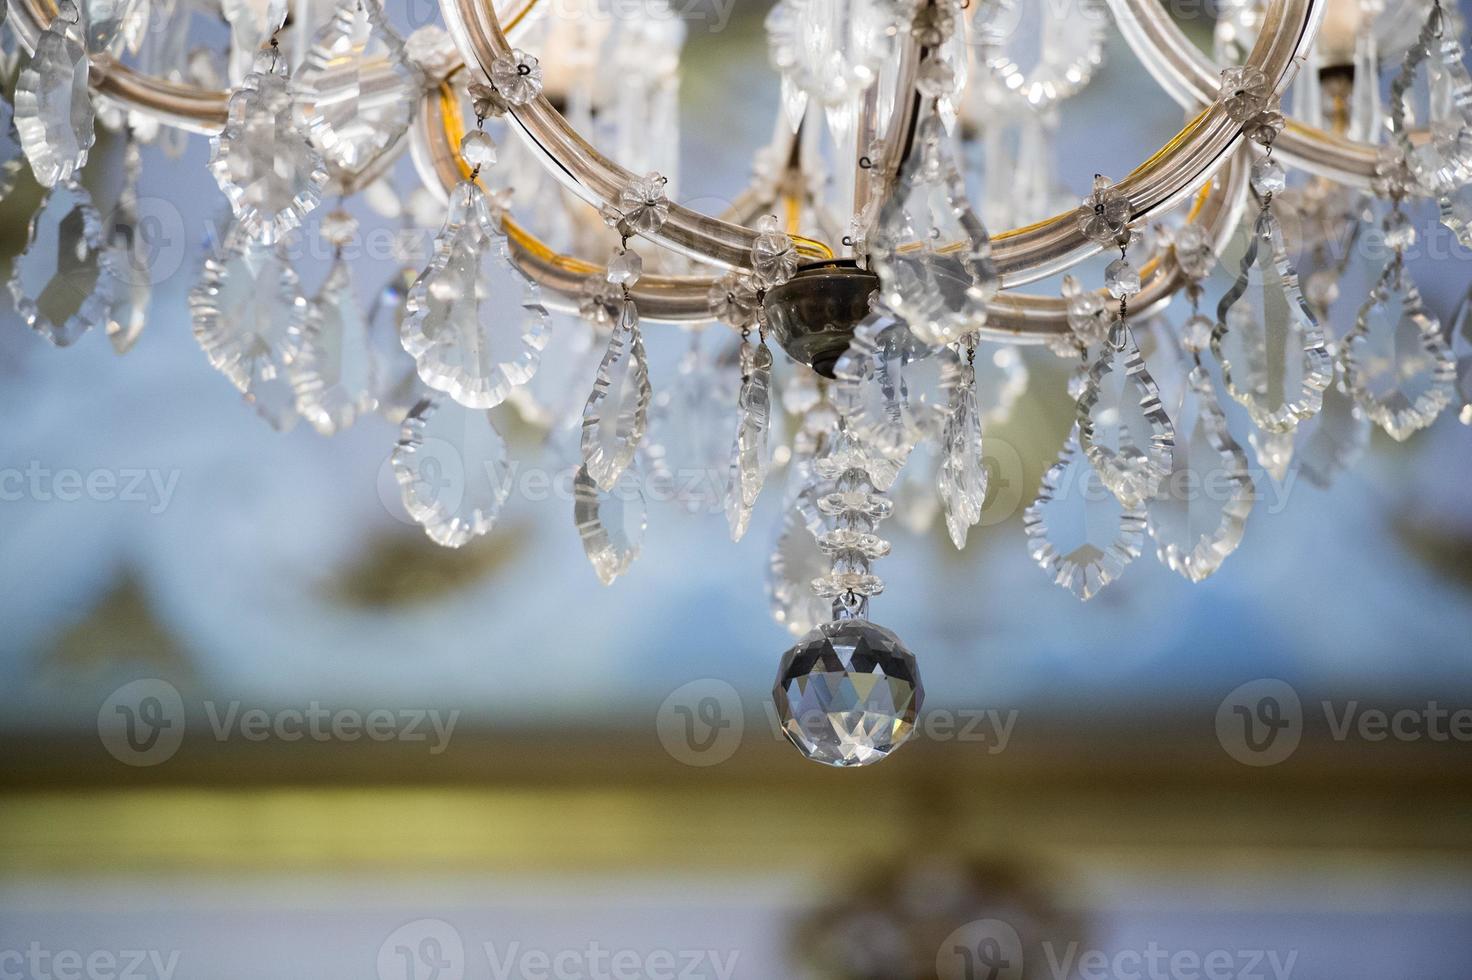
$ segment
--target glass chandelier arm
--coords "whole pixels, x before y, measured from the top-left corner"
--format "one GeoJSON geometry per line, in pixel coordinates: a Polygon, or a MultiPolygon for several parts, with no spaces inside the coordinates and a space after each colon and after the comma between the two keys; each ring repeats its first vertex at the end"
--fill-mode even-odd
{"type": "MultiPolygon", "coordinates": [[[[1194,109],[1213,104],[1220,88],[1220,69],[1209,56],[1194,45],[1157,0],[1108,0],[1113,16],[1130,48],[1160,86],[1184,108],[1194,109]]],[[[1375,173],[1376,147],[1290,120],[1274,144],[1275,154],[1303,170],[1347,185],[1367,188],[1375,173]]],[[[1315,31],[1325,3],[1315,3],[1314,24],[1315,31]]]]}
{"type": "MultiPolygon", "coordinates": [[[[597,208],[616,204],[622,191],[636,175],[606,158],[575,131],[544,95],[540,95],[525,104],[513,107],[506,116],[513,130],[522,136],[539,159],[563,185],[597,208]]],[[[746,269],[757,234],[752,229],[720,220],[672,203],[666,220],[659,230],[644,237],[687,256],[725,268],[746,269]]],[[[441,0],[441,10],[450,32],[467,64],[488,75],[495,58],[510,55],[511,48],[493,6],[483,0],[441,0]]],[[[833,251],[821,243],[794,238],[800,253],[809,258],[830,258],[833,251]]]]}

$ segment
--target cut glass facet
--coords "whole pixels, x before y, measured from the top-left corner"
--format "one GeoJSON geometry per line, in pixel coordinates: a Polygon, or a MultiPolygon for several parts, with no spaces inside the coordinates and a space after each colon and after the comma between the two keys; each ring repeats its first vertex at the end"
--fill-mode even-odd
{"type": "Polygon", "coordinates": [[[30,223],[26,248],[14,259],[8,286],[18,315],[33,329],[58,346],[68,346],[89,329],[104,322],[116,290],[116,257],[106,245],[102,223],[86,190],[74,180],[62,180],[47,191],[30,223]]]}
{"type": "Polygon", "coordinates": [[[963,366],[958,383],[951,388],[949,405],[941,439],[941,458],[937,480],[937,488],[944,509],[946,525],[952,542],[958,550],[964,548],[970,527],[980,520],[987,490],[987,470],[984,462],[980,410],[973,370],[963,366]]]}
{"type": "Polygon", "coordinates": [[[602,585],[610,585],[629,568],[638,555],[646,525],[647,513],[636,466],[629,469],[630,479],[620,481],[612,491],[601,490],[584,467],[578,469],[574,482],[574,519],[587,556],[602,585]]]}
{"type": "Polygon", "coordinates": [[[61,0],[57,14],[39,36],[32,56],[16,80],[14,103],[14,120],[19,139],[38,183],[47,188],[71,178],[84,166],[95,138],[93,109],[89,87],[90,64],[84,44],[78,11],[72,0],[61,0]]]}
{"type": "Polygon", "coordinates": [[[743,380],[738,398],[738,414],[737,429],[732,449],[725,503],[725,508],[732,539],[737,542],[744,535],[753,509],[764,484],[769,464],[768,442],[771,414],[771,380],[772,354],[765,344],[753,345],[748,342],[743,344],[741,355],[743,380]]]}
{"type": "Polygon", "coordinates": [[[1121,325],[1116,330],[1118,345],[1106,342],[1089,373],[1077,405],[1078,436],[1083,452],[1105,486],[1128,507],[1135,507],[1152,496],[1169,471],[1175,430],[1159,399],[1159,392],[1130,330],[1121,325]]]}
{"type": "Polygon", "coordinates": [[[631,463],[647,429],[649,407],[652,396],[636,305],[625,300],[583,412],[581,443],[585,471],[601,491],[611,491],[624,471],[631,463]]]}

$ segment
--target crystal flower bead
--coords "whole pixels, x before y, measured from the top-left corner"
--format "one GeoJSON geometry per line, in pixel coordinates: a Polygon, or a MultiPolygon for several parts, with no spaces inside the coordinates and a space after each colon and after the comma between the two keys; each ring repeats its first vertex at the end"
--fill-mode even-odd
{"type": "Polygon", "coordinates": [[[293,102],[283,57],[267,48],[257,58],[254,69],[230,95],[226,125],[211,141],[210,169],[229,200],[241,228],[270,245],[301,225],[303,217],[317,206],[328,178],[325,160],[294,123],[293,102]]]}
{"type": "Polygon", "coordinates": [[[659,174],[651,172],[641,177],[633,177],[620,193],[619,212],[622,219],[634,231],[645,234],[652,234],[658,231],[668,218],[669,204],[667,197],[667,180],[659,174]]]}
{"type": "Polygon", "coordinates": [[[1259,69],[1249,66],[1235,66],[1224,69],[1221,74],[1219,98],[1224,109],[1233,121],[1240,124],[1245,123],[1263,109],[1271,94],[1270,84],[1264,73],[1259,69]]]}
{"type": "Polygon", "coordinates": [[[914,656],[893,632],[859,617],[826,623],[814,629],[783,655],[772,695],[784,732],[805,758],[834,767],[866,766],[884,758],[910,738],[925,695],[914,656]]]}
{"type": "Polygon", "coordinates": [[[1076,223],[1080,233],[1093,242],[1104,247],[1114,247],[1127,232],[1131,209],[1127,197],[1115,187],[1110,179],[1102,175],[1095,175],[1093,189],[1090,195],[1083,200],[1076,213],[1076,223]]]}
{"type": "Polygon", "coordinates": [[[708,295],[712,316],[719,321],[738,328],[748,327],[756,321],[759,305],[756,287],[750,278],[734,273],[727,273],[713,284],[708,295]]]}
{"type": "Polygon", "coordinates": [[[540,95],[543,87],[543,71],[537,58],[520,49],[515,49],[497,58],[491,64],[490,78],[497,91],[512,106],[525,105],[540,95]]]}
{"type": "Polygon", "coordinates": [[[70,178],[84,166],[94,141],[94,114],[89,87],[90,65],[82,34],[79,11],[71,0],[61,0],[56,16],[40,34],[32,57],[16,80],[14,99],[14,121],[20,142],[38,183],[47,188],[70,178]]]}
{"type": "Polygon", "coordinates": [[[622,290],[608,279],[605,274],[594,274],[584,280],[579,296],[579,313],[585,320],[594,325],[605,326],[611,324],[618,316],[623,304],[622,290]]]}
{"type": "Polygon", "coordinates": [[[773,216],[767,215],[758,222],[758,233],[751,250],[752,269],[758,282],[766,288],[786,282],[795,274],[800,259],[791,238],[781,230],[780,222],[773,216]]]}

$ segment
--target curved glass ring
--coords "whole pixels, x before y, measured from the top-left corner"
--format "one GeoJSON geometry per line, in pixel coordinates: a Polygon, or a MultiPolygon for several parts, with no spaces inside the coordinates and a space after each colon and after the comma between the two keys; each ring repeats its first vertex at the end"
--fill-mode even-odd
{"type": "MultiPolygon", "coordinates": [[[[1176,137],[1115,186],[1131,201],[1131,221],[1148,221],[1174,207],[1212,177],[1224,165],[1244,138],[1239,124],[1232,122],[1222,106],[1212,103],[1176,137]]],[[[511,110],[507,117],[546,167],[571,191],[598,207],[614,202],[632,175],[600,154],[575,131],[545,97],[540,96],[511,110]]],[[[1100,249],[1081,234],[1071,211],[993,239],[994,261],[1006,289],[1058,273],[1100,249]]],[[[1276,90],[1282,88],[1292,76],[1312,41],[1327,0],[1271,0],[1247,63],[1261,70],[1276,90]]],[[[664,226],[649,238],[662,245],[720,267],[744,268],[756,232],[674,205],[664,226]]],[[[493,62],[512,51],[492,6],[484,0],[441,0],[442,13],[466,64],[486,73],[493,62]]]]}
{"type": "MultiPolygon", "coordinates": [[[[166,125],[204,135],[214,135],[225,125],[229,93],[142,74],[107,53],[92,53],[90,57],[90,85],[96,92],[127,108],[149,116],[166,125]]],[[[37,38],[56,14],[55,0],[12,0],[10,21],[21,47],[28,52],[33,51],[37,38]]],[[[530,16],[539,10],[540,0],[512,0],[507,11],[508,30],[517,33],[534,19],[530,16]]]]}
{"type": "MultiPolygon", "coordinates": [[[[456,152],[463,129],[461,108],[450,81],[426,94],[413,135],[412,156],[429,189],[443,196],[471,171],[456,152]]],[[[602,271],[601,265],[557,252],[507,215],[502,226],[511,244],[513,260],[528,276],[545,288],[544,305],[563,312],[576,313],[583,280],[602,271]]],[[[1069,332],[1066,303],[1060,296],[1012,293],[1000,293],[988,303],[988,324],[979,333],[984,340],[1020,343],[1040,343],[1069,332]]],[[[1246,147],[1231,157],[1225,169],[1198,189],[1187,219],[1206,228],[1214,250],[1221,251],[1235,231],[1247,202],[1246,190],[1252,157],[1246,147]]],[[[710,320],[708,293],[717,276],[671,276],[646,274],[630,289],[644,321],[681,323],[710,320]]],[[[1141,266],[1144,287],[1131,306],[1140,315],[1148,315],[1164,305],[1187,281],[1168,254],[1156,255],[1141,266]]],[[[738,220],[768,211],[769,197],[749,190],[727,214],[738,220]]]]}
{"type": "MultiPolygon", "coordinates": [[[[1108,0],[1113,17],[1135,55],[1156,81],[1180,105],[1189,110],[1213,104],[1218,96],[1221,69],[1184,34],[1159,0],[1108,0]]],[[[1274,144],[1275,154],[1302,170],[1350,186],[1367,188],[1375,174],[1377,146],[1359,142],[1290,120],[1274,144]]]]}

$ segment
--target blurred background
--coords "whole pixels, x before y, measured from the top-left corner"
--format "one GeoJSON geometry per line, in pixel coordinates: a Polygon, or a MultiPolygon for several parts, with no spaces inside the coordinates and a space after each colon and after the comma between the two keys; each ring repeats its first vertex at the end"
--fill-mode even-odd
{"type": "MultiPolygon", "coordinates": [[[[192,336],[186,303],[225,201],[206,170],[208,140],[190,136],[177,160],[146,150],[139,193],[173,224],[144,335],[124,358],[94,329],[71,349],[54,349],[0,305],[0,471],[9,474],[0,519],[0,976],[396,978],[547,977],[911,978],[1153,977],[1444,980],[1467,976],[1472,947],[1472,432],[1451,413],[1403,445],[1376,434],[1364,459],[1327,489],[1254,469],[1260,495],[1241,548],[1210,581],[1192,586],[1146,555],[1087,606],[1055,587],[1028,557],[1020,517],[1070,426],[1065,364],[1043,349],[1022,352],[1032,383],[1008,421],[986,433],[997,461],[986,523],[957,554],[936,515],[902,505],[872,616],[904,637],[922,665],[927,708],[914,743],[877,769],[833,772],[801,760],[774,725],[769,687],[790,634],[773,619],[763,584],[781,520],[779,493],[768,492],[744,541],[731,545],[721,515],[651,502],[640,560],[610,589],[598,584],[571,521],[569,440],[506,418],[514,458],[554,477],[546,494],[513,494],[494,532],[459,552],[436,548],[404,514],[388,461],[398,426],[374,417],[333,438],[270,429],[208,364],[192,336]],[[57,473],[113,473],[137,492],[104,500],[58,492],[57,473]],[[129,711],[162,724],[153,742],[128,741],[115,722],[129,711]],[[1283,729],[1262,744],[1241,723],[1245,714],[1283,729]]],[[[715,212],[744,187],[752,154],[768,140],[779,95],[760,29],[767,3],[687,8],[677,198],[715,212]]],[[[1064,197],[1083,195],[1095,171],[1123,175],[1179,129],[1183,117],[1114,34],[1094,84],[1064,106],[1056,166],[1064,197]]],[[[1447,322],[1472,280],[1472,257],[1426,212],[1412,268],[1432,311],[1447,322]]],[[[5,262],[21,248],[38,193],[27,173],[0,206],[5,262]]],[[[646,330],[656,391],[692,342],[672,327],[646,330]]],[[[365,305],[398,264],[387,249],[354,266],[365,305]]],[[[86,174],[102,201],[119,162],[104,142],[86,174]]],[[[310,296],[330,255],[321,247],[293,253],[310,296]]],[[[406,29],[437,18],[432,6],[388,4],[406,29]]],[[[1208,46],[1213,15],[1189,4],[1182,23],[1208,46]]],[[[581,403],[589,369],[547,382],[581,403]]],[[[1228,279],[1220,268],[1208,289],[1210,306],[1228,279]]]]}

